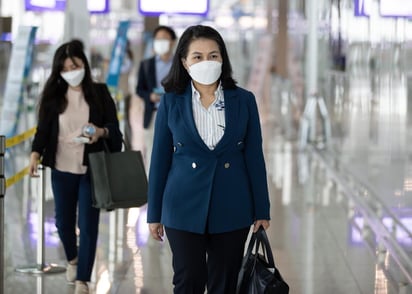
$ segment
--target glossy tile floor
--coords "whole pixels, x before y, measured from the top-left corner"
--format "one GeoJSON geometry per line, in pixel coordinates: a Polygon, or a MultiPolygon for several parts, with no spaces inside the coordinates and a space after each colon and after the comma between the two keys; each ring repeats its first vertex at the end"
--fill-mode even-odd
{"type": "MultiPolygon", "coordinates": [[[[281,98],[279,83],[274,78],[271,99],[262,101],[260,105],[272,208],[272,221],[268,233],[277,265],[289,285],[291,294],[331,294],[335,293],[372,294],[412,293],[412,192],[412,158],[410,149],[412,136],[410,115],[412,108],[408,103],[412,96],[410,79],[403,72],[373,73],[365,71],[351,71],[345,75],[333,73],[325,83],[325,95],[332,126],[332,137],[325,149],[319,144],[298,145],[300,135],[296,128],[297,123],[293,118],[293,105],[281,98]]],[[[97,255],[91,286],[93,293],[140,293],[161,294],[172,293],[171,255],[167,242],[157,243],[149,238],[145,219],[146,207],[102,213],[97,255]]],[[[34,275],[15,272],[25,266],[36,263],[39,215],[36,206],[39,180],[26,179],[8,190],[5,200],[5,241],[4,294],[41,293],[73,293],[73,285],[67,284],[63,273],[34,275]]],[[[44,209],[45,262],[65,266],[65,258],[54,227],[52,198],[47,188],[44,209]]],[[[13,150],[8,159],[8,169],[13,170],[23,156],[28,150],[13,150]]],[[[133,111],[139,112],[138,105],[133,111]]]]}

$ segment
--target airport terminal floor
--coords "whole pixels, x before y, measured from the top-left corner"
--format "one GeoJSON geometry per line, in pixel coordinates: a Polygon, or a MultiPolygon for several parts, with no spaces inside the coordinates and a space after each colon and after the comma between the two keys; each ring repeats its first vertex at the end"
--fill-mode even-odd
{"type": "MultiPolygon", "coordinates": [[[[330,73],[324,85],[327,90],[323,97],[327,107],[331,133],[330,138],[322,131],[315,141],[302,141],[302,133],[293,114],[293,99],[280,93],[281,84],[275,76],[270,84],[270,94],[264,99],[258,97],[271,202],[271,227],[267,230],[277,266],[290,287],[290,294],[330,294],[334,293],[377,294],[412,293],[412,185],[412,154],[409,147],[412,143],[411,121],[410,117],[412,108],[409,102],[412,97],[411,81],[406,72],[378,72],[352,70],[342,73],[330,73]]],[[[158,294],[172,293],[171,251],[166,241],[159,243],[150,238],[146,221],[146,206],[102,213],[97,255],[90,286],[92,293],[135,293],[158,294]]],[[[36,265],[38,254],[39,211],[37,207],[39,179],[25,179],[8,190],[5,199],[5,268],[5,294],[73,293],[74,286],[66,282],[64,273],[49,273],[29,274],[20,272],[27,266],[36,265]]],[[[44,261],[52,270],[67,266],[54,224],[53,200],[47,188],[44,207],[44,261]]],[[[7,159],[8,168],[13,168],[15,163],[28,155],[28,145],[11,152],[7,159]]],[[[319,130],[328,125],[318,115],[319,130]]]]}

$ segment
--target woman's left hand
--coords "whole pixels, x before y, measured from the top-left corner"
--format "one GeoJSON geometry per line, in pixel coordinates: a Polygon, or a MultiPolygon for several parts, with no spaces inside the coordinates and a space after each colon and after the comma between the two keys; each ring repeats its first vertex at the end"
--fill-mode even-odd
{"type": "Polygon", "coordinates": [[[257,220],[254,222],[254,226],[253,231],[255,234],[258,230],[261,225],[264,229],[264,230],[268,230],[267,229],[270,225],[270,224],[269,220],[257,220]]]}
{"type": "Polygon", "coordinates": [[[88,143],[88,144],[92,144],[98,141],[100,137],[101,138],[104,137],[106,132],[104,128],[100,128],[91,123],[89,123],[87,124],[95,128],[96,132],[91,136],[89,136],[90,140],[88,143]]]}

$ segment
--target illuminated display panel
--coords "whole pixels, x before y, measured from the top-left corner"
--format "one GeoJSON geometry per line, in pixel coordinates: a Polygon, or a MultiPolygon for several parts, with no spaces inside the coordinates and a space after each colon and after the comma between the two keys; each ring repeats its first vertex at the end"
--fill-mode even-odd
{"type": "Polygon", "coordinates": [[[26,11],[64,11],[65,9],[65,0],[25,0],[25,7],[26,11]]]}
{"type": "Polygon", "coordinates": [[[354,12],[355,16],[364,17],[369,17],[370,13],[371,5],[371,0],[354,0],[354,12]]]}
{"type": "Polygon", "coordinates": [[[88,9],[90,13],[108,13],[109,11],[109,0],[88,0],[88,9]]]}
{"type": "Polygon", "coordinates": [[[169,14],[182,14],[203,15],[207,15],[209,8],[209,0],[172,0],[138,0],[138,8],[140,13],[144,15],[157,15],[166,13],[169,14]]]}
{"type": "MultiPolygon", "coordinates": [[[[39,12],[44,11],[64,11],[66,4],[66,0],[25,0],[25,11],[37,11],[39,12]]],[[[109,0],[88,0],[88,8],[91,13],[109,13],[109,0]]]]}
{"type": "MultiPolygon", "coordinates": [[[[412,241],[407,232],[404,231],[403,228],[396,224],[396,229],[394,238],[396,238],[397,242],[402,245],[412,246],[412,241]]],[[[359,244],[363,243],[363,238],[360,232],[354,226],[350,226],[350,242],[353,244],[359,244]]],[[[392,232],[395,228],[393,219],[389,217],[383,217],[382,222],[388,230],[392,232]]],[[[404,216],[400,218],[400,222],[410,231],[412,231],[412,217],[404,216]]],[[[362,216],[356,216],[353,220],[357,227],[361,229],[365,226],[365,221],[362,216]]]]}
{"type": "Polygon", "coordinates": [[[386,17],[412,17],[412,1],[408,0],[380,0],[380,15],[386,17]]]}

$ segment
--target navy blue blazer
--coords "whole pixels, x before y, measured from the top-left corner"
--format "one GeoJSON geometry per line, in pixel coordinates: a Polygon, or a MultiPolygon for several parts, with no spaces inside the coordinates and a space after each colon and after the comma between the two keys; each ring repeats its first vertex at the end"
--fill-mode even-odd
{"type": "Polygon", "coordinates": [[[138,78],[137,82],[136,91],[137,95],[143,99],[145,104],[143,122],[143,127],[148,128],[151,123],[152,117],[155,110],[155,105],[150,99],[150,95],[157,86],[155,59],[155,56],[141,61],[138,72],[138,78]]]}
{"type": "Polygon", "coordinates": [[[163,96],[157,114],[149,178],[148,206],[147,219],[148,223],[161,223],[167,227],[197,233],[222,233],[248,227],[257,219],[270,219],[270,207],[259,116],[255,98],[252,93],[241,88],[230,90],[224,90],[226,127],[224,135],[214,150],[210,150],[200,137],[193,118],[191,85],[184,94],[167,93],[163,96]]]}

